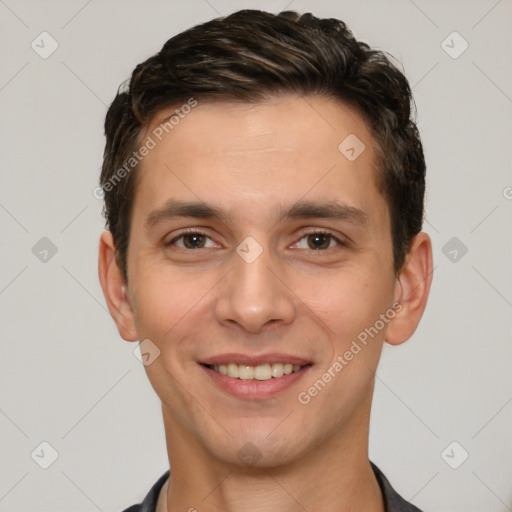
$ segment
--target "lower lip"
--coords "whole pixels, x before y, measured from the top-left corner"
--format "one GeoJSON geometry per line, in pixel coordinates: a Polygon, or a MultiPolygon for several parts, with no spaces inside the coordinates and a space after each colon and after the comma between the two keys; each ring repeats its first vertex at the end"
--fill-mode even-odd
{"type": "Polygon", "coordinates": [[[299,371],[278,377],[263,381],[255,380],[246,380],[229,377],[213,370],[203,365],[200,365],[209,377],[225,391],[239,398],[250,399],[255,400],[269,398],[289,388],[299,380],[307,373],[311,366],[309,365],[305,366],[299,371]]]}

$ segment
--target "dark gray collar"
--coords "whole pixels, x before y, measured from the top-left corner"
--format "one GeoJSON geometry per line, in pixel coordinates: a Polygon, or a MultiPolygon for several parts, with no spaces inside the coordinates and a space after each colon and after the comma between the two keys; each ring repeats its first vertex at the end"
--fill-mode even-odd
{"type": "Polygon", "coordinates": [[[382,492],[385,508],[385,512],[422,512],[422,511],[401,497],[393,488],[385,476],[375,464],[370,461],[373,470],[382,492]]]}

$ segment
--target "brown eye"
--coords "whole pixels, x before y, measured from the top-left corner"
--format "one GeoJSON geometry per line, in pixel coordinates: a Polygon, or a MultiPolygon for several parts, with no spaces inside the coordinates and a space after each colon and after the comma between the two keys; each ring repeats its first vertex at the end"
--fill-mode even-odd
{"type": "Polygon", "coordinates": [[[330,235],[318,233],[308,235],[308,244],[311,249],[318,250],[325,249],[329,248],[329,245],[332,238],[330,235]]]}
{"type": "Polygon", "coordinates": [[[182,236],[184,242],[184,246],[190,249],[201,248],[204,246],[205,242],[205,238],[203,235],[199,234],[188,234],[182,236]]]}
{"type": "Polygon", "coordinates": [[[336,246],[340,246],[344,245],[341,241],[328,232],[313,232],[304,235],[299,241],[296,245],[300,249],[308,249],[318,251],[323,251],[332,248],[336,246]]]}
{"type": "Polygon", "coordinates": [[[181,249],[199,249],[211,247],[216,247],[216,244],[206,235],[199,232],[191,231],[183,233],[179,236],[176,237],[169,242],[164,245],[168,247],[171,246],[175,246],[181,249]]]}

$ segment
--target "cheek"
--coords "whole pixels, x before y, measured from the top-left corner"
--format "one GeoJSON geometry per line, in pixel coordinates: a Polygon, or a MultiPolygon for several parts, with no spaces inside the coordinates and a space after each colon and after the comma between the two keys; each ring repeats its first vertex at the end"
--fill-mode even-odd
{"type": "Polygon", "coordinates": [[[169,405],[175,414],[192,406],[191,399],[188,393],[183,393],[188,377],[187,373],[193,363],[194,348],[201,335],[197,328],[197,319],[206,317],[209,308],[207,291],[212,287],[199,286],[198,279],[189,279],[182,273],[170,272],[170,269],[157,268],[154,264],[148,271],[137,274],[137,306],[134,310],[135,323],[140,340],[148,339],[158,347],[159,354],[150,365],[144,367],[153,388],[162,401],[169,405]]]}
{"type": "Polygon", "coordinates": [[[197,286],[197,281],[193,279],[187,279],[178,274],[153,267],[146,272],[141,272],[136,277],[136,304],[134,308],[135,321],[139,335],[155,340],[155,344],[162,343],[172,337],[180,328],[182,324],[186,324],[189,317],[194,315],[196,310],[200,308],[202,300],[208,288],[204,286],[197,286]]]}
{"type": "Polygon", "coordinates": [[[378,274],[342,269],[336,274],[328,276],[324,279],[315,281],[315,286],[302,286],[301,298],[308,307],[321,322],[331,337],[342,343],[349,343],[364,329],[374,324],[389,306],[389,296],[390,292],[383,281],[379,281],[378,274]]]}
{"type": "Polygon", "coordinates": [[[173,269],[168,265],[155,263],[147,266],[146,270],[137,275],[137,306],[134,312],[136,328],[140,340],[149,339],[161,350],[158,364],[145,368],[155,378],[157,370],[165,369],[181,381],[186,380],[187,372],[195,366],[198,352],[204,346],[206,341],[210,343],[209,330],[205,329],[205,325],[211,326],[213,306],[219,275],[215,272],[198,272],[191,269],[173,269]]]}

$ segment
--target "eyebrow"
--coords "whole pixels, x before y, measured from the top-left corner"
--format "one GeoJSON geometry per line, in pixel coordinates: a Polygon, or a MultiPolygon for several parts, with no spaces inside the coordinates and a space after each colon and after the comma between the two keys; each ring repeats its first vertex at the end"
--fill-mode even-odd
{"type": "MultiPolygon", "coordinates": [[[[369,216],[364,210],[333,200],[322,202],[305,201],[301,200],[288,207],[280,207],[278,219],[276,223],[288,218],[295,219],[311,218],[342,220],[359,227],[369,227],[369,216]]],[[[160,223],[180,217],[187,217],[217,220],[224,223],[228,220],[229,214],[220,208],[201,201],[185,201],[173,199],[169,199],[162,207],[154,210],[147,217],[144,224],[146,230],[150,230],[160,223]]]]}

